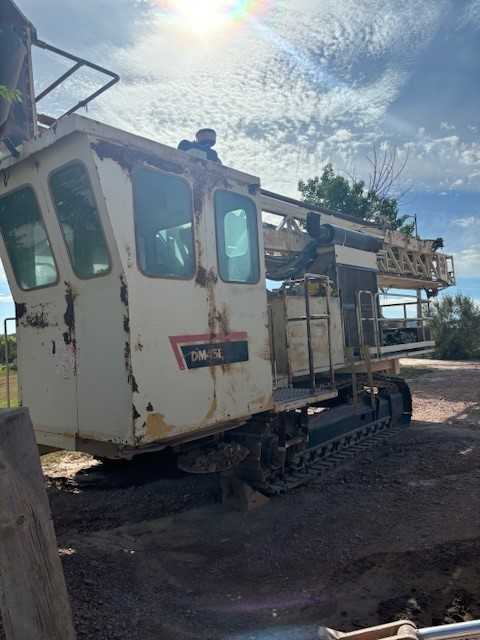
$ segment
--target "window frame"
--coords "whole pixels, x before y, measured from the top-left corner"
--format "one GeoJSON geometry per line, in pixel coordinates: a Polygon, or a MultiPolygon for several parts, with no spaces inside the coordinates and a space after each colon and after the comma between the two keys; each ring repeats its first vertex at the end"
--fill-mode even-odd
{"type": "Polygon", "coordinates": [[[171,280],[188,282],[194,280],[197,275],[198,266],[197,261],[197,252],[195,218],[193,195],[193,186],[188,179],[173,173],[166,172],[150,166],[142,165],[136,165],[131,173],[133,213],[135,243],[136,263],[138,269],[143,276],[157,280],[171,280]],[[192,275],[187,277],[168,275],[155,275],[145,272],[140,263],[138,247],[137,197],[136,196],[137,190],[134,173],[141,170],[146,171],[153,174],[165,176],[179,180],[183,182],[187,185],[190,195],[192,234],[192,252],[193,266],[192,275]]]}
{"type": "Polygon", "coordinates": [[[55,219],[61,233],[68,256],[71,269],[77,278],[81,280],[92,280],[107,276],[112,272],[113,264],[112,256],[99,209],[90,177],[87,164],[79,159],[74,159],[63,164],[50,171],[47,178],[49,194],[55,219]],[[65,235],[63,227],[58,214],[51,182],[52,177],[58,172],[72,165],[80,165],[85,171],[88,182],[98,216],[99,223],[105,246],[109,262],[108,269],[98,274],[90,276],[85,276],[79,275],[74,264],[73,257],[65,235]]]}
{"type": "MultiPolygon", "coordinates": [[[[217,264],[217,268],[218,274],[223,283],[229,284],[247,286],[253,286],[258,285],[262,278],[262,266],[260,256],[260,241],[258,225],[258,208],[256,202],[246,194],[228,189],[216,188],[213,193],[213,207],[215,231],[215,237],[217,264]],[[258,271],[258,276],[256,280],[249,282],[234,280],[225,280],[222,276],[220,267],[221,263],[220,256],[220,252],[217,210],[216,197],[218,192],[228,193],[240,196],[250,201],[253,205],[255,212],[255,216],[256,222],[255,226],[256,248],[258,271]]],[[[225,217],[223,216],[223,222],[225,217]]]]}
{"type": "Polygon", "coordinates": [[[11,260],[10,253],[0,225],[0,234],[1,240],[5,249],[6,256],[8,259],[9,266],[13,275],[16,286],[22,291],[27,292],[50,288],[58,285],[60,281],[60,272],[57,260],[50,237],[41,206],[33,183],[29,182],[22,184],[8,192],[0,195],[0,201],[5,198],[19,191],[26,189],[30,189],[31,190],[40,215],[39,218],[43,226],[48,243],[51,251],[56,273],[56,280],[50,283],[33,287],[25,288],[19,283],[15,269],[11,260]]]}

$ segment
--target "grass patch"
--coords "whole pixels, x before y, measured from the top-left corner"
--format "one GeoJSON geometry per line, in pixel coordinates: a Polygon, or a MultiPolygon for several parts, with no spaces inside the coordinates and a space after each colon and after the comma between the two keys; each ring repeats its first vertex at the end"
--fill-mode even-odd
{"type": "Polygon", "coordinates": [[[414,379],[422,376],[428,374],[434,373],[436,369],[429,367],[421,367],[405,366],[401,366],[400,375],[406,378],[410,379],[414,379]]]}
{"type": "MultiPolygon", "coordinates": [[[[10,371],[10,389],[11,407],[18,407],[18,395],[17,376],[16,371],[10,371]]],[[[7,408],[7,395],[6,372],[4,368],[0,372],[0,408],[7,408]]]]}

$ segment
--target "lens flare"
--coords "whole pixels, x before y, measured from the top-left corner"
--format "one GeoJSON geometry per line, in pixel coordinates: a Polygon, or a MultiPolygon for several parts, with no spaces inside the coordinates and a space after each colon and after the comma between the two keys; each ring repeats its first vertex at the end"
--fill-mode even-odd
{"type": "Polygon", "coordinates": [[[200,34],[214,31],[225,30],[259,15],[265,8],[268,0],[169,0],[160,3],[163,15],[178,26],[200,34]]]}

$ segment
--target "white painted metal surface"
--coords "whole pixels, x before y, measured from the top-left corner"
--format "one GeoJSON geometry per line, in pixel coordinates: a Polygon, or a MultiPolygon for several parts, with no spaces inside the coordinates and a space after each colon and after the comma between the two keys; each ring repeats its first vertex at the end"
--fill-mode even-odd
{"type": "MultiPolygon", "coordinates": [[[[305,300],[303,295],[272,296],[271,301],[272,317],[275,365],[275,371],[282,381],[288,375],[292,380],[309,374],[307,335],[305,316],[305,300]]],[[[311,319],[312,346],[314,355],[314,368],[317,373],[329,371],[328,327],[326,319],[311,319]]],[[[344,365],[343,326],[339,299],[332,296],[330,306],[332,333],[332,355],[334,367],[338,368],[344,365]]],[[[326,315],[326,301],[324,297],[312,297],[310,299],[311,317],[326,315]]]]}
{"type": "MultiPolygon", "coordinates": [[[[257,178],[77,116],[68,117],[23,146],[19,159],[8,159],[1,167],[0,197],[29,184],[34,190],[59,270],[56,284],[27,292],[17,286],[4,242],[0,238],[0,251],[17,309],[19,384],[23,403],[30,408],[39,444],[85,450],[102,455],[128,455],[142,447],[154,448],[234,427],[255,414],[273,409],[272,389],[275,377],[277,390],[309,371],[306,322],[286,320],[306,315],[304,297],[287,295],[285,305],[279,297],[272,300],[276,365],[272,373],[265,279],[261,208],[270,205],[260,193],[257,178]],[[134,192],[131,173],[141,166],[159,176],[177,176],[191,189],[196,264],[193,276],[187,279],[150,277],[140,270],[135,237],[134,192]],[[89,180],[110,255],[110,271],[86,280],[75,275],[58,221],[48,180],[52,172],[74,161],[82,163],[89,180]],[[225,282],[219,276],[214,207],[215,191],[236,192],[256,205],[260,271],[258,282],[242,283],[225,282]],[[225,355],[233,346],[243,354],[228,360],[225,355]]],[[[315,372],[325,372],[330,367],[326,320],[311,319],[315,372]]],[[[336,368],[344,366],[343,325],[339,298],[331,298],[333,363],[336,368]]],[[[373,260],[344,247],[338,247],[339,258],[346,264],[374,269],[373,260]]],[[[311,315],[325,314],[325,298],[311,296],[311,315]]],[[[291,243],[297,227],[286,225],[284,238],[291,243]]],[[[366,225],[342,220],[348,228],[366,231],[366,225]]],[[[292,212],[293,205],[285,203],[285,216],[292,212]]],[[[336,222],[329,213],[324,222],[336,222]]]]}

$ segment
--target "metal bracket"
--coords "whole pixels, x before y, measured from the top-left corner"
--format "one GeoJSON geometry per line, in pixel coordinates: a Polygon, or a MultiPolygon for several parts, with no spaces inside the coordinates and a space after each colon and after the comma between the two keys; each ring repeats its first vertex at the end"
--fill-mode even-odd
{"type": "MultiPolygon", "coordinates": [[[[36,104],[40,101],[72,75],[84,66],[106,75],[111,78],[108,82],[64,113],[61,117],[72,114],[82,107],[84,107],[94,99],[106,91],[120,80],[120,76],[112,71],[73,54],[58,48],[38,39],[33,39],[32,44],[42,49],[47,50],[75,62],[73,66],[53,82],[39,94],[35,98],[36,104]]],[[[52,124],[59,118],[53,119],[48,116],[40,115],[39,120],[45,124],[52,124]]]]}

